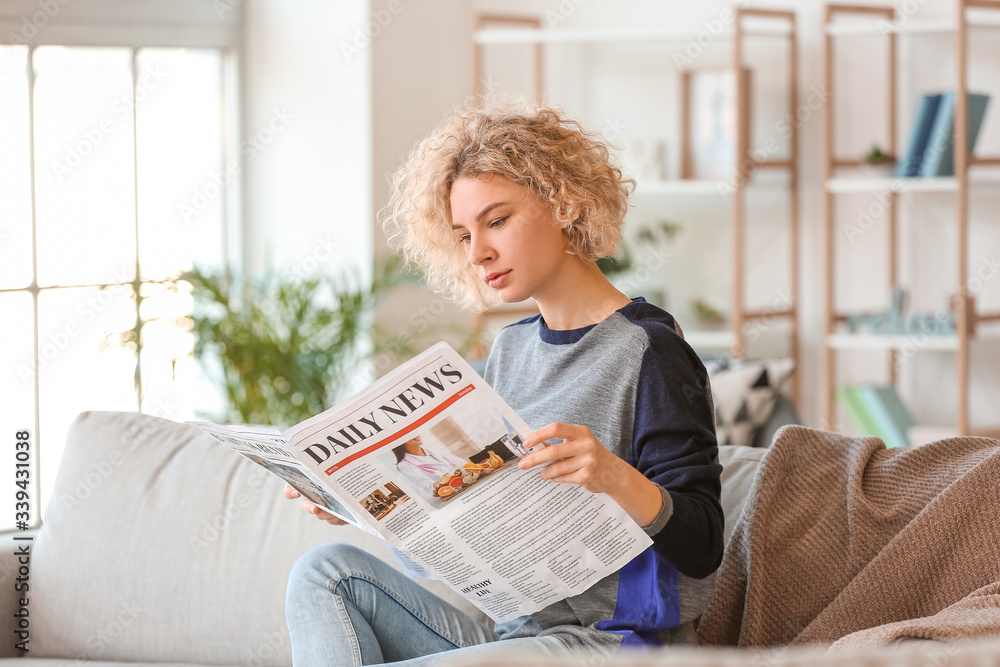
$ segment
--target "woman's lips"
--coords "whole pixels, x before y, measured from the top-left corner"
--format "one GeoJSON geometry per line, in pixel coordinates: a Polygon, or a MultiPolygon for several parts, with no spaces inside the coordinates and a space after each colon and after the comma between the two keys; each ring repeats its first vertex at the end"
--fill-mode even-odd
{"type": "Polygon", "coordinates": [[[507,280],[510,272],[509,270],[505,272],[491,274],[486,277],[487,282],[490,287],[495,289],[501,287],[507,280]]]}

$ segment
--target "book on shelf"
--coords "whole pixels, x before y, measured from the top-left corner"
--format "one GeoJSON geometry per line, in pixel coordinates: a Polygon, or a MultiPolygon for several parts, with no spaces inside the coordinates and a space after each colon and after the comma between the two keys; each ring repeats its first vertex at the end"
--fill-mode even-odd
{"type": "Polygon", "coordinates": [[[923,94],[918,101],[909,138],[904,152],[895,167],[895,177],[912,177],[918,175],[925,148],[933,126],[936,113],[942,97],[942,94],[923,94]]]}
{"type": "Polygon", "coordinates": [[[908,431],[916,425],[916,421],[903,403],[894,387],[890,385],[879,385],[862,384],[838,387],[837,396],[855,427],[864,435],[879,437],[888,447],[909,446],[908,431]]]}
{"type": "Polygon", "coordinates": [[[902,402],[893,386],[860,385],[857,390],[862,402],[868,410],[879,429],[879,435],[888,447],[909,446],[907,433],[909,428],[916,425],[915,420],[902,402]]]}
{"type": "Polygon", "coordinates": [[[847,414],[849,419],[860,435],[878,436],[878,428],[861,401],[854,386],[841,386],[836,389],[836,397],[838,402],[847,414]]]}
{"type": "MultiPolygon", "coordinates": [[[[934,116],[934,120],[921,159],[918,175],[922,177],[942,177],[954,175],[954,123],[956,96],[953,91],[942,94],[934,116]]],[[[971,155],[984,118],[989,96],[985,94],[967,93],[968,100],[967,104],[968,116],[967,147],[971,155]]]]}

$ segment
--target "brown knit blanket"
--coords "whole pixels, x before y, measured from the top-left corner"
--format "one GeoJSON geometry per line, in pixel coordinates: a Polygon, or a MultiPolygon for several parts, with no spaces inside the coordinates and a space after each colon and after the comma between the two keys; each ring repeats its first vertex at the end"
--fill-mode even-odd
{"type": "Polygon", "coordinates": [[[916,448],[885,449],[883,442],[873,437],[856,438],[794,426],[782,428],[760,465],[747,504],[735,528],[718,575],[717,587],[697,630],[700,643],[752,647],[822,643],[835,648],[884,645],[902,638],[961,640],[1000,634],[1000,440],[970,437],[951,438],[916,448]]]}

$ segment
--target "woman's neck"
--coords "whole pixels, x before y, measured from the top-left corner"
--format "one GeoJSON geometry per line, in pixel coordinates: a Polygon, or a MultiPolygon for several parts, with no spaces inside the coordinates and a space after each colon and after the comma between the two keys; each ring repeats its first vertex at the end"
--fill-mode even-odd
{"type": "Polygon", "coordinates": [[[572,264],[573,268],[562,273],[559,281],[534,297],[547,327],[554,330],[572,330],[599,323],[618,310],[631,302],[631,299],[612,285],[595,264],[577,261],[572,264]]]}

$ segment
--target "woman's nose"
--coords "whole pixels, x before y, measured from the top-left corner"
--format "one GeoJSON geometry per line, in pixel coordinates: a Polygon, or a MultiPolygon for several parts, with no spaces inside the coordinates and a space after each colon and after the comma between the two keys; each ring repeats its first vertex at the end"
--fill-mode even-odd
{"type": "Polygon", "coordinates": [[[471,263],[478,265],[493,258],[493,251],[485,241],[481,235],[473,235],[470,239],[469,243],[468,256],[471,263]]]}

